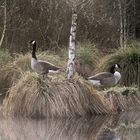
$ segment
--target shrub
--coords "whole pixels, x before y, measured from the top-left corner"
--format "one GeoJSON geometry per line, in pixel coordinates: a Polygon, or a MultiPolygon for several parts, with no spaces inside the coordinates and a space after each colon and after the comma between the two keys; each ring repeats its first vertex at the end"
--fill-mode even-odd
{"type": "Polygon", "coordinates": [[[128,86],[132,85],[136,85],[135,84],[139,86],[140,88],[140,47],[136,47],[130,46],[132,47],[129,47],[125,49],[120,49],[118,50],[114,53],[106,56],[102,59],[101,60],[97,67],[97,70],[95,71],[106,71],[110,68],[109,67],[116,63],[120,64],[121,68],[121,75],[122,73],[121,84],[124,85],[128,86]]]}

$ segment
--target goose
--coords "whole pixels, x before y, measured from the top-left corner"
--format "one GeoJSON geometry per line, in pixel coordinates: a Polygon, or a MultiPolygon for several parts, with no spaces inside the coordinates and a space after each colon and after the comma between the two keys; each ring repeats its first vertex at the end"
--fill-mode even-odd
{"type": "Polygon", "coordinates": [[[102,72],[90,77],[88,77],[88,81],[90,81],[94,86],[99,87],[104,87],[113,86],[117,84],[121,78],[121,75],[119,71],[117,70],[121,67],[120,66],[119,64],[116,64],[111,67],[109,72],[102,72]]]}
{"type": "Polygon", "coordinates": [[[38,73],[41,74],[46,75],[50,72],[55,72],[53,73],[60,71],[58,70],[62,69],[46,61],[40,60],[37,59],[36,54],[36,42],[37,41],[33,40],[31,41],[30,42],[30,43],[32,47],[32,51],[31,66],[32,70],[33,70],[38,73]]]}

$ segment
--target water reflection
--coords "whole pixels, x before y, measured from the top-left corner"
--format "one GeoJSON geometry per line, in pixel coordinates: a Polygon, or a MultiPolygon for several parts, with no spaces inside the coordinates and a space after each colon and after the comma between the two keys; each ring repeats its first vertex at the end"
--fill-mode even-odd
{"type": "Polygon", "coordinates": [[[9,119],[0,118],[0,140],[139,140],[140,138],[140,113],[134,113],[129,112],[131,113],[125,113],[121,115],[117,116],[101,116],[89,118],[84,118],[64,119],[66,118],[60,119],[55,119],[35,120],[23,119],[19,118],[9,119]]]}

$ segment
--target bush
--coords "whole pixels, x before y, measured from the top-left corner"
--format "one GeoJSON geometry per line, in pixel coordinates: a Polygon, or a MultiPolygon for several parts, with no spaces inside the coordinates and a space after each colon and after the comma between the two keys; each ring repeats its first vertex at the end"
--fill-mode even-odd
{"type": "Polygon", "coordinates": [[[125,49],[120,49],[118,50],[114,53],[106,56],[102,59],[101,60],[97,67],[97,71],[108,71],[109,67],[116,63],[120,64],[121,68],[121,72],[122,76],[121,80],[121,84],[124,85],[128,86],[133,85],[138,85],[140,88],[140,46],[138,47],[134,47],[132,46],[125,49]]]}

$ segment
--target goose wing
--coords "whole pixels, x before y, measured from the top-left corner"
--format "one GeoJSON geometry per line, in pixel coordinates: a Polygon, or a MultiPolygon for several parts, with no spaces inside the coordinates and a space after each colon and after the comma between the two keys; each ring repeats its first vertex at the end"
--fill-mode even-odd
{"type": "Polygon", "coordinates": [[[43,70],[41,71],[46,70],[49,71],[47,70],[52,70],[56,71],[60,69],[60,68],[46,61],[38,60],[38,64],[39,64],[41,69],[43,70]]]}
{"type": "Polygon", "coordinates": [[[105,86],[112,86],[116,84],[117,84],[116,80],[114,76],[110,76],[112,77],[105,78],[100,80],[100,83],[105,86]]]}
{"type": "Polygon", "coordinates": [[[107,79],[113,77],[113,74],[109,72],[101,72],[103,73],[99,73],[95,75],[88,78],[88,80],[100,80],[107,79]]]}

